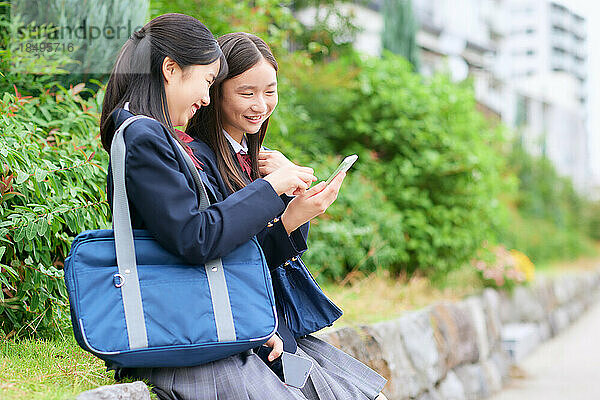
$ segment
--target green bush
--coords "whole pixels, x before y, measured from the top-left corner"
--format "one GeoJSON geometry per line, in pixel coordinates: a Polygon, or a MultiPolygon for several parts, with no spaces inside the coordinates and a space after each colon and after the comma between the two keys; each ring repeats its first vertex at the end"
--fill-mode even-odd
{"type": "Polygon", "coordinates": [[[288,50],[293,48],[294,57],[299,57],[309,61],[318,61],[336,55],[352,52],[351,41],[359,30],[352,22],[352,18],[339,10],[340,1],[321,0],[315,1],[241,0],[151,0],[151,16],[155,17],[164,13],[175,12],[186,14],[195,17],[206,25],[216,37],[232,32],[241,31],[252,33],[260,37],[267,42],[279,61],[293,54],[288,50]],[[293,16],[293,11],[307,6],[316,6],[320,7],[316,22],[310,26],[303,25],[293,16]],[[335,27],[325,21],[329,20],[336,20],[335,27]]]}
{"type": "Polygon", "coordinates": [[[521,147],[520,143],[516,143],[510,154],[509,163],[519,179],[519,191],[516,200],[516,205],[524,215],[536,218],[541,218],[550,221],[560,228],[570,229],[574,228],[578,229],[583,227],[584,212],[591,202],[586,200],[576,192],[570,179],[560,176],[550,160],[544,157],[535,157],[529,154],[521,147]]]}
{"type": "Polygon", "coordinates": [[[593,241],[600,239],[600,213],[600,203],[591,201],[576,192],[570,179],[560,176],[550,161],[544,157],[536,157],[528,154],[517,141],[508,155],[508,165],[518,179],[518,191],[504,200],[510,207],[509,223],[500,232],[499,238],[507,246],[521,250],[529,256],[534,263],[545,263],[557,260],[574,259],[583,255],[587,256],[596,254],[593,241]]]}
{"type": "MultiPolygon", "coordinates": [[[[360,157],[356,167],[364,176],[368,176],[403,216],[403,234],[388,238],[394,247],[404,248],[407,255],[391,269],[412,272],[417,270],[427,273],[444,273],[471,259],[484,241],[494,241],[499,224],[502,205],[497,199],[501,190],[512,190],[508,180],[501,175],[505,165],[501,150],[503,139],[500,129],[492,129],[477,110],[471,85],[454,85],[447,76],[437,75],[428,81],[412,71],[410,64],[400,57],[388,53],[381,59],[371,58],[365,61],[344,59],[298,76],[301,103],[313,121],[319,121],[315,128],[338,154],[358,153],[360,157]]],[[[360,205],[367,208],[368,201],[360,205]]]]}
{"type": "Polygon", "coordinates": [[[304,105],[299,100],[299,89],[291,83],[283,71],[278,80],[279,103],[269,122],[269,129],[264,144],[270,148],[278,149],[295,162],[315,168],[314,163],[335,154],[334,148],[324,135],[319,130],[322,122],[312,118],[304,105]]]}
{"type": "Polygon", "coordinates": [[[0,330],[0,334],[7,336],[36,334],[40,336],[48,336],[55,332],[66,319],[66,289],[64,285],[62,267],[73,237],[82,230],[107,226],[108,205],[105,200],[106,171],[100,165],[107,165],[106,153],[100,150],[98,137],[98,105],[96,96],[86,101],[78,93],[84,88],[80,85],[68,90],[61,87],[52,87],[38,97],[25,97],[5,93],[0,100],[0,220],[0,330]]]}
{"type": "Polygon", "coordinates": [[[1,12],[8,12],[9,7],[0,1],[0,93],[11,92],[15,94],[13,84],[19,81],[20,92],[25,95],[37,95],[43,92],[44,85],[52,81],[52,76],[39,74],[27,73],[26,68],[13,68],[13,62],[19,64],[19,54],[12,51],[10,46],[12,39],[12,35],[17,26],[14,22],[11,24],[7,16],[1,12]]]}
{"type": "Polygon", "coordinates": [[[512,216],[510,230],[503,236],[502,241],[509,248],[518,249],[527,255],[534,264],[543,264],[554,261],[562,261],[573,260],[581,256],[593,256],[597,254],[593,241],[581,231],[570,228],[566,229],[557,227],[553,222],[546,219],[528,217],[526,218],[515,212],[512,216]]]}
{"type": "Polygon", "coordinates": [[[277,0],[152,0],[150,4],[150,10],[152,18],[165,13],[177,12],[193,16],[205,24],[216,37],[232,32],[239,31],[249,32],[259,36],[269,44],[276,56],[284,55],[289,42],[303,29],[292,13],[291,9],[277,0]]]}
{"type": "MultiPolygon", "coordinates": [[[[320,281],[342,281],[348,274],[361,273],[365,275],[381,267],[396,270],[408,260],[408,254],[404,238],[403,213],[387,200],[381,189],[360,170],[352,168],[348,173],[337,199],[324,215],[311,221],[311,229],[309,237],[309,248],[304,259],[320,281]]],[[[325,162],[312,164],[318,177],[323,180],[335,169],[341,160],[330,157],[325,162]]]]}

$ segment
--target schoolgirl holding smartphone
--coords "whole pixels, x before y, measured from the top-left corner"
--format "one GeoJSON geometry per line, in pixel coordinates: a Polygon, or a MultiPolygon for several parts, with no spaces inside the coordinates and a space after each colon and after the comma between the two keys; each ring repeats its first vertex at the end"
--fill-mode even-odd
{"type": "MultiPolygon", "coordinates": [[[[225,255],[255,235],[284,210],[285,204],[279,196],[285,192],[303,193],[315,179],[311,169],[289,165],[253,182],[234,194],[200,212],[193,178],[178,148],[180,140],[173,127],[184,126],[197,111],[210,103],[209,88],[227,74],[227,65],[219,45],[209,30],[195,18],[179,14],[166,14],[152,20],[130,38],[121,49],[106,88],[101,119],[101,138],[104,147],[108,152],[116,129],[128,118],[134,115],[143,115],[153,118],[136,120],[123,132],[126,145],[125,176],[132,228],[149,230],[163,247],[193,264],[200,264],[225,255]]],[[[238,354],[227,358],[192,368],[155,368],[123,369],[110,365],[118,378],[125,375],[148,379],[161,399],[260,399],[272,384],[282,385],[279,380],[266,374],[271,372],[260,359],[238,354]]],[[[107,188],[108,200],[112,203],[112,178],[109,169],[107,188]]],[[[297,399],[291,390],[280,399],[297,399]]],[[[266,344],[275,347],[275,334],[266,344]]]]}
{"type": "MultiPolygon", "coordinates": [[[[278,102],[277,83],[278,65],[267,44],[255,35],[239,32],[225,35],[217,39],[228,63],[228,73],[223,81],[210,88],[212,103],[198,111],[190,121],[182,138],[186,141],[202,164],[213,186],[217,201],[230,198],[265,177],[294,166],[282,153],[262,148],[270,117],[278,102]]],[[[274,374],[260,366],[257,372],[243,371],[244,377],[239,383],[249,393],[248,397],[234,397],[242,399],[287,398],[292,395],[300,399],[353,399],[386,399],[380,392],[387,380],[346,353],[311,335],[294,339],[281,312],[279,308],[279,331],[267,363],[280,356],[283,350],[309,359],[314,363],[308,381],[300,390],[271,381],[274,374]],[[263,395],[256,394],[249,380],[258,380],[261,385],[268,382],[263,395]]],[[[342,171],[328,186],[324,181],[293,197],[282,193],[281,198],[286,204],[285,210],[275,218],[259,233],[258,237],[270,267],[274,269],[288,260],[298,258],[307,248],[308,221],[325,211],[335,200],[345,175],[342,171]]],[[[248,204],[247,213],[252,214],[259,211],[254,205],[248,204]]]]}

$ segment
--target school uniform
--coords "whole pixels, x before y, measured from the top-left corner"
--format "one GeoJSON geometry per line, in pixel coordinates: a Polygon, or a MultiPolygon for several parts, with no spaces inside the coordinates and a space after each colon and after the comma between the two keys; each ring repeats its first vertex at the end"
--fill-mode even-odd
{"type": "MultiPolygon", "coordinates": [[[[205,143],[196,141],[188,143],[201,169],[200,173],[212,204],[205,210],[199,211],[194,181],[173,137],[156,121],[141,119],[129,126],[124,133],[126,148],[126,182],[133,228],[149,230],[161,245],[191,263],[198,264],[223,256],[256,235],[270,267],[275,268],[289,258],[299,256],[306,250],[307,223],[288,236],[279,217],[291,198],[278,195],[265,179],[257,179],[235,193],[229,193],[216,167],[216,156],[205,143]]],[[[189,400],[254,400],[267,398],[304,400],[309,399],[374,399],[386,383],[385,379],[362,363],[327,343],[309,335],[295,340],[285,336],[285,321],[280,315],[278,335],[284,339],[284,347],[297,354],[312,359],[314,366],[303,389],[286,386],[252,350],[199,366],[176,368],[139,368],[118,370],[118,375],[149,380],[160,399],[189,400]]],[[[133,114],[119,108],[111,116],[116,127],[133,114]]],[[[112,203],[112,181],[109,169],[107,187],[108,200],[112,203]]]]}

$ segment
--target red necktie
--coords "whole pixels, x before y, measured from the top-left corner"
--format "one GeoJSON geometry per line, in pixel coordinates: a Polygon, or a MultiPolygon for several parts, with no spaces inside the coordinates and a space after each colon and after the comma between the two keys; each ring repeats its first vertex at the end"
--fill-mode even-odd
{"type": "Polygon", "coordinates": [[[242,169],[248,176],[251,181],[252,181],[251,174],[251,167],[250,158],[249,154],[241,154],[241,152],[237,152],[236,155],[239,163],[242,168],[242,169]]]}

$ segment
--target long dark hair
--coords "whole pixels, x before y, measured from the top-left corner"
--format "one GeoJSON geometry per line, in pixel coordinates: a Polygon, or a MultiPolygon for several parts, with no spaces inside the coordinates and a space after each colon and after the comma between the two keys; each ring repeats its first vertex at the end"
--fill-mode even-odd
{"type": "Polygon", "coordinates": [[[100,124],[102,146],[109,152],[115,129],[111,116],[115,109],[124,107],[125,103],[129,101],[129,108],[132,113],[150,116],[163,124],[171,133],[175,139],[179,140],[175,133],[169,115],[162,71],[163,61],[167,56],[174,60],[182,70],[193,65],[208,65],[220,58],[220,70],[216,80],[222,79],[227,73],[227,64],[218,43],[208,28],[195,18],[182,14],[171,13],[156,17],[129,38],[119,53],[108,82],[104,99],[100,124]]]}
{"type": "MultiPolygon", "coordinates": [[[[242,188],[247,184],[231,154],[229,145],[223,133],[222,116],[222,83],[212,85],[210,91],[211,103],[197,111],[187,125],[186,132],[194,138],[202,140],[210,146],[217,156],[217,167],[227,186],[233,192],[242,188]]],[[[251,68],[264,59],[268,62],[278,71],[278,65],[268,45],[261,39],[254,35],[242,32],[225,34],[217,39],[228,65],[228,73],[225,80],[238,76],[251,68]]],[[[258,165],[258,154],[267,130],[269,117],[263,123],[258,133],[246,136],[251,163],[251,176],[253,180],[260,177],[258,165]]]]}

